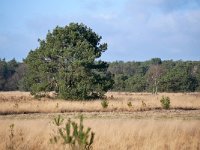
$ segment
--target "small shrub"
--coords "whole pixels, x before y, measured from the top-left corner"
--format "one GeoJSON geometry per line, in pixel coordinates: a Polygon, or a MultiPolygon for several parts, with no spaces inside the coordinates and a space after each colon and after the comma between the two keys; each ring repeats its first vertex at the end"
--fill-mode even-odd
{"type": "Polygon", "coordinates": [[[145,108],[146,106],[146,104],[143,100],[142,102],[142,107],[145,108]]]}
{"type": "Polygon", "coordinates": [[[56,104],[56,109],[60,108],[59,107],[59,103],[56,104]]]}
{"type": "Polygon", "coordinates": [[[83,116],[80,117],[80,123],[78,124],[75,122],[71,121],[71,119],[68,119],[67,124],[66,122],[65,127],[61,127],[62,124],[64,120],[60,115],[56,118],[54,118],[54,122],[53,123],[58,127],[57,134],[58,135],[54,135],[50,140],[51,143],[58,143],[59,140],[62,140],[62,144],[64,145],[68,145],[72,150],[91,150],[94,139],[94,137],[95,133],[93,132],[92,131],[90,135],[91,128],[86,128],[88,129],[84,130],[83,120],[83,116]]]}
{"type": "Polygon", "coordinates": [[[58,115],[58,117],[54,118],[53,124],[55,124],[57,126],[61,126],[64,121],[64,118],[61,117],[61,115],[58,115]]]}
{"type": "Polygon", "coordinates": [[[162,96],[161,101],[160,99],[161,104],[164,109],[169,109],[170,107],[170,98],[168,97],[162,96]]]}
{"type": "Polygon", "coordinates": [[[9,150],[14,150],[15,149],[14,144],[15,146],[14,141],[14,136],[15,138],[14,130],[14,124],[12,124],[8,127],[10,128],[9,140],[9,144],[6,144],[6,148],[9,150]]]}
{"type": "Polygon", "coordinates": [[[6,143],[6,149],[9,150],[23,149],[22,144],[23,146],[24,139],[23,134],[21,129],[19,133],[19,130],[17,133],[15,130],[15,125],[13,124],[12,123],[9,127],[9,136],[8,134],[9,139],[6,143]]]}
{"type": "Polygon", "coordinates": [[[111,95],[110,99],[114,99],[114,97],[115,96],[111,95]]]}
{"type": "Polygon", "coordinates": [[[129,101],[128,103],[127,101],[127,105],[130,109],[132,107],[132,103],[129,101]]]}
{"type": "Polygon", "coordinates": [[[101,104],[104,109],[108,107],[109,102],[107,100],[103,100],[101,103],[101,104]]]}

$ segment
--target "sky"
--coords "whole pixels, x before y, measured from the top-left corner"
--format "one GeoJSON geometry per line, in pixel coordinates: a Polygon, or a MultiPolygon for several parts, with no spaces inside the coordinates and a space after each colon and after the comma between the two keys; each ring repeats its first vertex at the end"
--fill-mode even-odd
{"type": "Polygon", "coordinates": [[[108,50],[102,55],[101,59],[107,61],[117,61],[121,60],[126,61],[142,61],[157,57],[161,58],[163,60],[167,60],[171,59],[176,60],[200,60],[200,0],[0,0],[0,58],[6,58],[7,61],[15,57],[19,62],[26,58],[30,50],[34,50],[39,46],[38,39],[45,39],[48,30],[52,31],[57,25],[62,27],[72,22],[83,23],[89,27],[95,32],[102,37],[102,43],[105,42],[108,44],[108,50]]]}

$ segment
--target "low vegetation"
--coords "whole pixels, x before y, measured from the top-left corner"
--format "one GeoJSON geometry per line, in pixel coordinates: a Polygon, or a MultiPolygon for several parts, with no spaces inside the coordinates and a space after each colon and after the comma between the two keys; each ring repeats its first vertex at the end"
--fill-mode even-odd
{"type": "Polygon", "coordinates": [[[13,150],[31,150],[56,149],[85,150],[114,149],[118,150],[131,149],[156,149],[154,150],[200,149],[200,92],[200,61],[175,61],[171,60],[163,61],[159,58],[154,58],[148,61],[140,62],[124,62],[120,61],[110,63],[100,60],[101,55],[107,50],[107,43],[101,43],[102,37],[95,33],[92,29],[81,23],[71,23],[63,27],[58,26],[53,30],[48,32],[44,40],[38,40],[39,44],[38,48],[30,51],[27,57],[20,63],[14,59],[9,61],[0,58],[0,91],[9,91],[20,90],[29,92],[0,92],[0,149],[13,150]],[[184,93],[158,93],[160,92],[186,92],[184,93]],[[122,93],[124,92],[149,92],[147,93],[122,93]],[[69,119],[65,122],[64,115],[69,119]],[[122,91],[120,92],[109,92],[107,91],[122,91]],[[83,113],[85,117],[83,126],[83,113]],[[197,92],[195,93],[185,93],[187,92],[197,92]],[[77,118],[81,118],[78,123],[77,118]]]}
{"type": "Polygon", "coordinates": [[[61,99],[41,98],[40,100],[36,99],[27,92],[0,92],[0,114],[8,115],[9,114],[15,114],[38,113],[56,113],[79,112],[111,112],[115,111],[120,112],[135,112],[143,110],[143,111],[152,110],[157,110],[163,108],[160,101],[163,95],[165,97],[170,97],[170,109],[193,110],[200,110],[200,100],[199,102],[200,94],[198,93],[159,93],[156,95],[149,93],[126,93],[110,92],[106,94],[107,98],[99,101],[98,100],[92,101],[65,101],[61,99]]]}
{"type": "Polygon", "coordinates": [[[109,103],[107,99],[106,101],[105,99],[101,101],[101,105],[103,109],[104,107],[104,109],[108,107],[109,103]]]}
{"type": "MultiPolygon", "coordinates": [[[[122,150],[127,149],[135,149],[140,150],[147,149],[161,150],[193,149],[195,150],[200,148],[200,127],[199,129],[200,121],[198,120],[177,120],[173,119],[169,120],[154,120],[144,119],[140,120],[130,119],[115,119],[98,118],[94,119],[86,119],[84,122],[84,126],[90,126],[95,133],[95,139],[92,145],[94,150],[98,150],[105,149],[103,150],[114,149],[122,150]]],[[[10,145],[9,137],[10,133],[10,129],[9,125],[14,121],[14,137],[12,140],[15,150],[19,150],[23,149],[32,150],[54,149],[61,150],[63,149],[63,144],[51,144],[49,140],[51,137],[52,129],[58,129],[58,128],[47,123],[53,119],[44,119],[42,120],[36,119],[34,120],[0,120],[1,125],[0,132],[0,149],[7,149],[5,145],[10,145]],[[22,131],[23,134],[19,133],[22,131]],[[20,138],[23,137],[23,140],[20,138]]]]}
{"type": "Polygon", "coordinates": [[[5,149],[8,150],[25,149],[24,145],[26,144],[23,143],[25,139],[24,138],[23,131],[21,130],[16,130],[15,124],[13,123],[9,125],[8,136],[8,138],[5,144],[5,149]]]}
{"type": "Polygon", "coordinates": [[[130,100],[128,103],[127,101],[127,105],[130,109],[132,106],[132,104],[130,100]]]}
{"type": "Polygon", "coordinates": [[[90,150],[92,149],[92,145],[94,141],[94,132],[91,132],[91,128],[84,129],[83,120],[83,116],[80,116],[80,123],[78,124],[70,119],[65,123],[64,128],[63,125],[64,120],[60,115],[56,118],[54,118],[54,122],[52,122],[56,125],[57,129],[53,136],[50,140],[51,144],[60,144],[64,145],[65,149],[67,147],[73,150],[90,150]]]}
{"type": "Polygon", "coordinates": [[[174,150],[179,149],[199,149],[200,142],[199,141],[200,129],[199,131],[200,107],[200,93],[160,93],[156,94],[146,93],[136,93],[110,92],[105,95],[108,97],[100,102],[106,101],[108,106],[105,110],[99,101],[65,101],[60,99],[42,98],[39,101],[32,96],[27,92],[0,92],[0,122],[1,126],[0,131],[0,149],[12,149],[19,150],[23,149],[28,150],[59,149],[70,149],[74,148],[83,149],[89,149],[93,148],[94,150],[105,149],[117,149],[121,150],[126,149],[153,149],[157,150],[161,149],[165,150],[170,149],[174,150]],[[170,110],[164,110],[161,104],[161,99],[169,106],[170,110]],[[83,120],[79,120],[80,113],[84,115],[84,127],[83,124],[83,120]],[[64,121],[65,116],[72,119],[64,121]],[[53,119],[54,124],[51,123],[53,119]]]}
{"type": "Polygon", "coordinates": [[[162,96],[161,101],[160,99],[161,104],[164,109],[169,109],[170,107],[170,98],[168,97],[162,96]]]}

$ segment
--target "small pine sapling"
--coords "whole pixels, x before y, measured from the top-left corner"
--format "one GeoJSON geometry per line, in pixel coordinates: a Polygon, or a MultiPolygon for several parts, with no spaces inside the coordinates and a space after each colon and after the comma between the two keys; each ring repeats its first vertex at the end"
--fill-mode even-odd
{"type": "Polygon", "coordinates": [[[58,127],[58,131],[57,134],[59,135],[56,135],[52,138],[50,140],[51,143],[58,143],[58,140],[62,139],[62,144],[65,145],[69,145],[69,147],[73,150],[78,150],[76,149],[83,150],[90,150],[92,149],[92,145],[94,141],[94,137],[95,133],[93,132],[90,133],[91,129],[92,128],[86,128],[88,129],[84,130],[83,120],[83,116],[80,117],[80,123],[78,124],[75,122],[71,121],[71,119],[68,119],[68,120],[64,127],[59,127],[62,123],[64,119],[59,116],[56,118],[54,118],[54,124],[58,127]]]}
{"type": "Polygon", "coordinates": [[[170,98],[168,97],[162,96],[161,100],[160,100],[162,108],[167,109],[171,108],[170,107],[170,98]]]}
{"type": "Polygon", "coordinates": [[[109,102],[107,100],[103,100],[101,103],[101,104],[104,109],[108,107],[109,102]]]}
{"type": "Polygon", "coordinates": [[[130,109],[132,106],[132,104],[130,100],[128,103],[127,101],[127,105],[130,109]]]}

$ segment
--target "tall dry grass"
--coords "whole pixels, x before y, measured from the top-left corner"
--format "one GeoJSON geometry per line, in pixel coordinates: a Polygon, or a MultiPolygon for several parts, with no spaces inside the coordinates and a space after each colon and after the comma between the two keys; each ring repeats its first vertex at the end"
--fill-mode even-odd
{"type": "MultiPolygon", "coordinates": [[[[182,149],[189,150],[187,149],[196,150],[200,149],[200,121],[191,121],[169,120],[144,120],[122,119],[88,119],[84,121],[85,126],[89,126],[96,133],[94,142],[93,146],[94,150],[159,150],[178,150],[182,149]]],[[[0,122],[0,149],[6,149],[6,144],[9,144],[9,125],[13,123],[15,124],[14,130],[15,136],[14,142],[16,150],[25,149],[29,150],[58,149],[63,149],[63,145],[51,145],[49,142],[50,134],[52,131],[52,125],[48,122],[51,120],[24,120],[23,122],[18,120],[5,120],[0,122]],[[20,138],[21,134],[24,137],[23,142],[20,138]]]]}
{"type": "Polygon", "coordinates": [[[110,92],[106,94],[108,98],[109,104],[108,108],[103,109],[99,100],[89,101],[68,101],[53,99],[43,98],[39,100],[35,99],[27,92],[0,92],[0,114],[32,113],[37,112],[40,114],[15,115],[5,116],[0,115],[0,149],[7,149],[10,144],[14,145],[16,150],[26,149],[24,150],[63,149],[63,146],[59,145],[51,145],[49,142],[53,127],[51,123],[50,123],[55,112],[71,112],[73,113],[62,114],[73,118],[77,116],[77,112],[84,114],[87,119],[83,122],[86,126],[91,127],[96,134],[93,146],[94,150],[130,150],[134,149],[155,150],[161,150],[200,149],[200,119],[200,93],[160,93],[157,95],[153,95],[149,93],[126,93],[110,92]],[[160,100],[162,96],[166,96],[170,97],[172,109],[170,110],[161,110],[160,100]],[[14,137],[11,142],[9,138],[10,133],[9,126],[14,123],[14,137]],[[128,101],[132,103],[132,108],[127,105],[128,101]],[[48,114],[44,115],[39,113],[52,113],[52,117],[48,114]],[[185,109],[186,111],[180,114],[180,109],[185,109]],[[156,111],[142,111],[140,110],[151,110],[151,109],[156,111]],[[198,109],[195,111],[188,111],[191,109],[198,109]],[[166,117],[172,118],[167,120],[166,117]]]}
{"type": "Polygon", "coordinates": [[[159,93],[158,95],[154,95],[150,93],[135,93],[109,92],[106,94],[108,98],[109,104],[108,108],[104,109],[102,108],[100,100],[88,101],[69,101],[54,99],[43,98],[39,100],[35,99],[27,92],[0,92],[0,114],[24,113],[32,113],[36,112],[41,113],[66,112],[91,112],[110,111],[108,112],[115,111],[129,111],[134,112],[132,111],[149,110],[154,109],[161,108],[160,100],[162,96],[166,96],[170,97],[171,103],[171,109],[200,109],[200,93],[159,93]],[[131,108],[127,106],[128,101],[129,102],[133,103],[131,108]],[[145,103],[145,109],[143,104],[145,103]]]}

